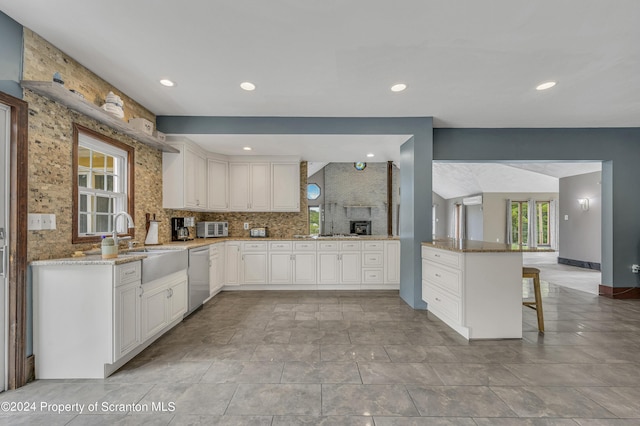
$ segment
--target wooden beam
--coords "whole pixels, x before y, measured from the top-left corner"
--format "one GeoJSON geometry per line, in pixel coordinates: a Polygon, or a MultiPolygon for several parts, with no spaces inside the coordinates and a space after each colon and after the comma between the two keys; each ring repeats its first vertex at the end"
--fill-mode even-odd
{"type": "Polygon", "coordinates": [[[393,173],[393,162],[388,160],[387,165],[387,231],[389,237],[393,235],[393,173]]]}

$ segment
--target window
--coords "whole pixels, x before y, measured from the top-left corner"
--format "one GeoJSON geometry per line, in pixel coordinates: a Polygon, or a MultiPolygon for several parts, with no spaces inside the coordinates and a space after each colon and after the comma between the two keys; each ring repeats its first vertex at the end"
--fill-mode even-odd
{"type": "MultiPolygon", "coordinates": [[[[526,201],[512,201],[511,205],[512,223],[512,234],[513,244],[524,245],[529,245],[529,203],[526,201]]],[[[536,221],[536,244],[539,246],[550,246],[551,242],[551,230],[549,224],[549,219],[550,201],[535,201],[536,212],[534,220],[536,221]]]]}
{"type": "Polygon", "coordinates": [[[309,211],[309,227],[310,225],[309,234],[312,235],[318,235],[320,232],[320,206],[308,207],[309,211]]]}
{"type": "Polygon", "coordinates": [[[319,186],[315,183],[311,183],[307,185],[307,199],[310,200],[315,200],[319,198],[321,194],[321,190],[319,186]]]}
{"type": "MultiPolygon", "coordinates": [[[[98,242],[102,236],[113,232],[113,216],[120,211],[127,211],[132,217],[134,213],[133,172],[134,156],[134,151],[132,147],[112,139],[74,123],[73,175],[75,181],[73,195],[73,243],[98,242]]],[[[119,228],[123,234],[130,235],[122,220],[119,228]]]]}

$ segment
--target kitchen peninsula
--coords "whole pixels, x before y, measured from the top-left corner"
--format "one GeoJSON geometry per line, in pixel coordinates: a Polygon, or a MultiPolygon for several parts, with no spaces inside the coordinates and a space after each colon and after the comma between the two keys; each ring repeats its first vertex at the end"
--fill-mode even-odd
{"type": "Polygon", "coordinates": [[[427,309],[464,337],[470,339],[522,338],[522,252],[543,250],[482,241],[445,239],[422,243],[422,299],[428,304],[427,309]]]}

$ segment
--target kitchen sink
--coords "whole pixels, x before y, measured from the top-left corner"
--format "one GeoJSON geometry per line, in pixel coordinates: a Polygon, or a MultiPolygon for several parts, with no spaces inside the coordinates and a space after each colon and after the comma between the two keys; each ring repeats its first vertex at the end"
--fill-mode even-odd
{"type": "Polygon", "coordinates": [[[128,250],[125,254],[143,254],[148,256],[142,260],[142,275],[141,280],[143,284],[188,268],[188,250],[155,249],[149,248],[128,250]]]}

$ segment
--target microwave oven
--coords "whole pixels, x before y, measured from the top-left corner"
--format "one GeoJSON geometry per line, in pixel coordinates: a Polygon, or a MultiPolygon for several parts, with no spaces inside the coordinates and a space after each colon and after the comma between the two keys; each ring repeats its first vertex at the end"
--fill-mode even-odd
{"type": "Polygon", "coordinates": [[[228,222],[198,222],[196,228],[196,234],[198,238],[224,237],[228,237],[228,222]]]}

